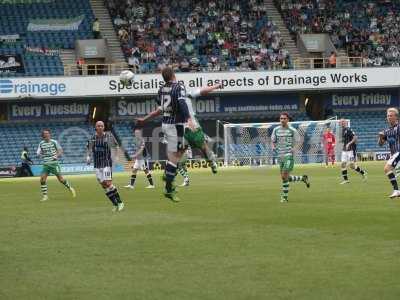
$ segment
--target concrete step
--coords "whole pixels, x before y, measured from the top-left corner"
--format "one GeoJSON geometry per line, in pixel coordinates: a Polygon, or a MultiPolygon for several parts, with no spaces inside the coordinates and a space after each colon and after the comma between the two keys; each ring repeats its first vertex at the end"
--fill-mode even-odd
{"type": "Polygon", "coordinates": [[[115,63],[127,63],[121,49],[121,46],[117,34],[114,29],[112,21],[107,9],[104,5],[103,0],[90,0],[91,6],[95,16],[99,19],[100,23],[100,27],[101,33],[103,38],[107,39],[108,48],[111,55],[115,63]]]}
{"type": "Polygon", "coordinates": [[[293,60],[300,58],[300,52],[296,45],[295,41],[293,39],[282,18],[282,17],[279,12],[275,6],[273,2],[273,0],[265,0],[264,3],[266,5],[268,17],[277,25],[281,33],[281,37],[284,43],[284,48],[288,50],[293,60]]]}

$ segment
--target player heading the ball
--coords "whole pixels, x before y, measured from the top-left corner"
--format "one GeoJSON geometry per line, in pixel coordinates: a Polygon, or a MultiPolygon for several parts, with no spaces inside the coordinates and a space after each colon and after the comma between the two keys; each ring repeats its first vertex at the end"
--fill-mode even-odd
{"type": "Polygon", "coordinates": [[[164,178],[166,182],[164,196],[172,201],[177,202],[179,201],[175,187],[174,182],[177,172],[177,165],[181,158],[186,148],[184,136],[185,126],[189,128],[194,132],[196,129],[194,122],[190,115],[186,101],[187,94],[184,85],[177,82],[175,74],[171,67],[165,67],[162,71],[162,75],[165,85],[159,89],[158,96],[158,101],[159,107],[154,111],[143,118],[136,119],[140,124],[159,115],[162,115],[162,128],[167,144],[167,153],[168,159],[165,168],[164,178]]]}

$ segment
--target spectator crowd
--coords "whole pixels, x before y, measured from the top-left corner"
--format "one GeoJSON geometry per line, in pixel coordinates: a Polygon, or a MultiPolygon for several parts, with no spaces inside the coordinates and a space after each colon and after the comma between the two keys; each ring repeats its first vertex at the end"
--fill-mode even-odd
{"type": "Polygon", "coordinates": [[[108,8],[120,40],[123,51],[128,60],[129,65],[141,73],[157,72],[165,66],[170,64],[177,72],[203,71],[258,70],[285,69],[291,66],[290,56],[282,40],[280,31],[274,23],[268,19],[265,5],[259,0],[213,0],[209,1],[199,0],[163,0],[157,1],[135,0],[108,0],[104,2],[108,8]]]}
{"type": "Polygon", "coordinates": [[[396,0],[339,0],[335,1],[329,0],[274,0],[276,6],[281,13],[290,32],[295,36],[299,33],[328,33],[335,47],[345,49],[349,57],[362,57],[364,66],[399,66],[400,60],[400,1],[396,0]]]}

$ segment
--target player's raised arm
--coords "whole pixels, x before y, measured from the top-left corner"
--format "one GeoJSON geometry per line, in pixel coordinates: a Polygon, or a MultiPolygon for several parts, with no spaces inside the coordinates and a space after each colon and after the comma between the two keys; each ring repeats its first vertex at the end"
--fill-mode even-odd
{"type": "Polygon", "coordinates": [[[160,115],[162,111],[161,107],[158,107],[157,109],[149,113],[149,114],[142,118],[137,118],[135,119],[140,125],[140,123],[144,123],[151,119],[152,119],[160,115]]]}
{"type": "Polygon", "coordinates": [[[201,96],[204,96],[214,91],[215,90],[223,88],[221,84],[215,84],[217,85],[208,86],[210,87],[205,87],[201,88],[199,92],[201,96]]]}

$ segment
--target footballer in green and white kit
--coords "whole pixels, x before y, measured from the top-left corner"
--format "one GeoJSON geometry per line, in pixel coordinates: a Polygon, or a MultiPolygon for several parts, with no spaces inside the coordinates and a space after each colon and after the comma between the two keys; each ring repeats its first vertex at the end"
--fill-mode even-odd
{"type": "Polygon", "coordinates": [[[51,138],[51,131],[45,128],[42,132],[42,136],[43,140],[39,144],[37,151],[37,155],[41,157],[43,161],[43,165],[40,179],[42,195],[43,196],[41,201],[45,201],[48,200],[48,196],[47,179],[48,175],[52,174],[56,176],[59,182],[65,186],[71,193],[73,197],[76,197],[76,193],[67,180],[63,178],[59,162],[59,158],[63,152],[61,147],[59,143],[55,140],[51,138]]]}
{"type": "Polygon", "coordinates": [[[301,181],[305,183],[307,187],[311,187],[307,175],[299,176],[289,175],[293,171],[294,165],[294,153],[299,142],[299,136],[297,130],[289,125],[289,117],[288,113],[280,113],[280,125],[274,128],[271,136],[273,149],[278,157],[278,162],[280,167],[280,171],[282,180],[282,187],[281,202],[288,202],[289,182],[297,182],[301,181]]]}
{"type": "MultiPolygon", "coordinates": [[[[196,117],[196,114],[193,105],[192,100],[200,96],[204,96],[215,90],[220,88],[222,86],[219,84],[203,88],[190,92],[186,98],[186,102],[190,115],[195,127],[194,131],[186,127],[184,136],[186,140],[192,149],[199,149],[210,164],[213,174],[217,173],[217,167],[216,156],[209,147],[207,143],[206,137],[196,117]]],[[[181,174],[186,173],[183,176],[189,180],[187,173],[184,169],[186,162],[185,158],[179,162],[178,170],[181,174]]]]}

